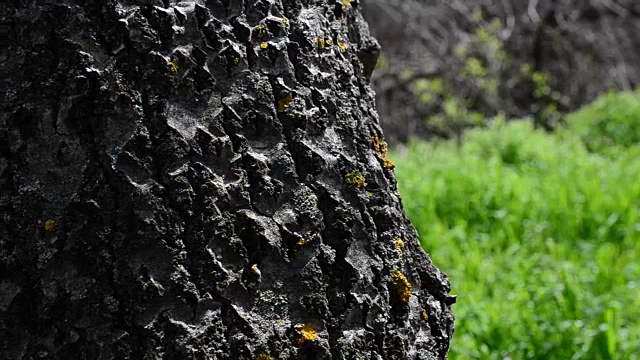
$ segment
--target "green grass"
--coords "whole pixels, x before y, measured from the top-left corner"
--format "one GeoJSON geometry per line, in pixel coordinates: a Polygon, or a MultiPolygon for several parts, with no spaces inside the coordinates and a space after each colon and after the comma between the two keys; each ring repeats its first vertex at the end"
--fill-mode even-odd
{"type": "Polygon", "coordinates": [[[459,296],[455,306],[456,328],[450,351],[450,359],[640,359],[640,177],[640,147],[638,143],[640,124],[640,95],[633,94],[608,94],[589,107],[568,117],[568,128],[549,134],[533,130],[529,122],[496,122],[488,129],[469,131],[459,148],[454,142],[414,142],[404,151],[398,150],[392,154],[400,189],[408,215],[420,233],[422,244],[433,260],[451,279],[454,294],[459,296]]]}

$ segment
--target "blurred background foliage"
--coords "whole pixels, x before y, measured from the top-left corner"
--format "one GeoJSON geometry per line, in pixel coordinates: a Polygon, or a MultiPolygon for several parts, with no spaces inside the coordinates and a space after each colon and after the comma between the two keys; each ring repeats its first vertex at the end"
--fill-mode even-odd
{"type": "Polygon", "coordinates": [[[640,359],[640,109],[640,91],[635,90],[640,80],[640,2],[631,0],[368,0],[362,2],[366,20],[383,48],[372,81],[385,134],[392,148],[391,155],[407,213],[420,233],[423,246],[437,265],[450,276],[458,302],[455,306],[456,328],[450,352],[451,359],[640,359]]]}
{"type": "Polygon", "coordinates": [[[592,101],[599,95],[609,90],[632,91],[640,80],[640,2],[634,0],[363,0],[363,12],[370,25],[371,33],[379,40],[382,50],[371,82],[377,93],[378,109],[389,143],[406,142],[410,135],[422,137],[455,137],[467,128],[485,124],[484,119],[501,114],[510,119],[530,116],[536,127],[552,130],[562,119],[562,115],[592,101]]]}

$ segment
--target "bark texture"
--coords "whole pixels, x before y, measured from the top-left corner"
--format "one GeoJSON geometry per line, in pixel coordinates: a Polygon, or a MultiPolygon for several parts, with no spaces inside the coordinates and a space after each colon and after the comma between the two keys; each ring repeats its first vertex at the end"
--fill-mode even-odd
{"type": "Polygon", "coordinates": [[[404,215],[368,81],[379,49],[362,19],[357,1],[272,0],[120,1],[13,1],[0,4],[2,40],[2,109],[0,125],[0,359],[444,359],[454,326],[447,278],[435,268],[419,244],[415,230],[404,215]]]}

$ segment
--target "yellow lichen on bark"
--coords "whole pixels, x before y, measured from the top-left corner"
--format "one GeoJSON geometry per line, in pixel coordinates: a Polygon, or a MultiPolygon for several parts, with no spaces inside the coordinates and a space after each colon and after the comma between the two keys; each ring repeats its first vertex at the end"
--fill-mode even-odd
{"type": "Polygon", "coordinates": [[[257,37],[260,38],[267,34],[267,30],[265,25],[261,24],[258,25],[254,27],[257,33],[257,37]]]}
{"type": "Polygon", "coordinates": [[[55,229],[55,221],[50,219],[48,220],[46,220],[44,226],[45,231],[49,232],[53,232],[55,229]]]}
{"type": "Polygon", "coordinates": [[[272,360],[272,357],[268,355],[264,354],[259,354],[256,359],[257,360],[272,360]]]}
{"type": "Polygon", "coordinates": [[[353,170],[345,176],[345,179],[348,184],[353,185],[354,185],[359,188],[363,187],[365,184],[365,180],[363,175],[357,170],[353,170]]]}
{"type": "Polygon", "coordinates": [[[386,141],[382,140],[377,136],[372,136],[372,142],[373,148],[377,158],[381,161],[383,167],[386,168],[392,169],[396,166],[387,158],[388,147],[386,141]]]}
{"type": "Polygon", "coordinates": [[[316,331],[315,331],[311,322],[309,322],[305,324],[299,324],[294,327],[298,330],[299,334],[300,332],[300,337],[297,342],[297,345],[300,346],[304,344],[304,342],[309,341],[314,341],[318,338],[316,331]]]}
{"type": "Polygon", "coordinates": [[[178,59],[177,58],[173,58],[170,63],[170,69],[172,73],[176,73],[180,68],[178,59]]]}
{"type": "Polygon", "coordinates": [[[412,286],[407,279],[405,275],[398,270],[391,270],[392,280],[392,284],[400,301],[400,302],[404,303],[408,302],[412,294],[412,286]]]}
{"type": "Polygon", "coordinates": [[[404,243],[402,239],[398,238],[399,239],[394,240],[394,244],[399,253],[403,253],[405,248],[405,247],[404,243]]]}
{"type": "Polygon", "coordinates": [[[282,113],[283,112],[289,107],[293,99],[293,95],[289,94],[284,98],[279,100],[278,103],[278,112],[282,113]]]}

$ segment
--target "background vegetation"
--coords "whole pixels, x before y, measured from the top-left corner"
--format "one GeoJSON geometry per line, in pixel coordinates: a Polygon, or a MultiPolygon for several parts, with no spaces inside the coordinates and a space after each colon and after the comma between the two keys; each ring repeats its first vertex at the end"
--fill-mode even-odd
{"type": "Polygon", "coordinates": [[[638,359],[640,355],[640,270],[638,239],[640,234],[640,93],[607,94],[588,107],[566,117],[566,125],[552,133],[534,130],[531,121],[507,122],[499,117],[492,120],[488,128],[467,131],[461,141],[412,142],[408,147],[393,154],[399,186],[409,216],[419,231],[423,245],[438,266],[450,276],[459,303],[455,305],[456,329],[450,352],[451,359],[638,359]]]}
{"type": "Polygon", "coordinates": [[[531,116],[536,126],[548,129],[556,127],[560,116],[583,106],[609,90],[630,91],[640,83],[640,3],[636,0],[428,0],[368,0],[360,2],[372,33],[381,44],[381,54],[371,82],[376,94],[378,109],[387,140],[391,143],[405,142],[409,136],[454,138],[465,130],[501,113],[510,119],[531,116]]]}

